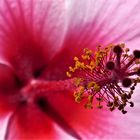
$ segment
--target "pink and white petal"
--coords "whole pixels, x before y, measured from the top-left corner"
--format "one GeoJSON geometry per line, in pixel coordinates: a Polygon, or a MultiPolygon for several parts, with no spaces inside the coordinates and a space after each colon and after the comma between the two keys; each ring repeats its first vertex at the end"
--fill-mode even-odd
{"type": "MultiPolygon", "coordinates": [[[[92,46],[99,44],[104,44],[126,42],[132,40],[134,41],[135,38],[139,38],[140,30],[138,30],[140,23],[140,18],[139,13],[140,5],[139,0],[132,1],[126,0],[125,1],[117,0],[112,1],[108,0],[97,0],[99,1],[93,0],[87,0],[85,4],[85,0],[79,1],[75,1],[73,0],[69,2],[69,13],[71,16],[69,20],[70,21],[70,25],[75,26],[78,22],[80,26],[81,25],[87,24],[87,28],[83,28],[83,31],[82,36],[84,36],[84,38],[90,38],[86,41],[89,46],[91,42],[93,42],[92,46]]],[[[128,46],[130,47],[129,43],[128,46]]],[[[81,36],[78,37],[81,38],[81,36]]]]}
{"type": "MultiPolygon", "coordinates": [[[[127,47],[131,48],[132,49],[138,49],[140,44],[140,39],[139,37],[140,31],[138,28],[140,25],[139,19],[140,19],[139,13],[140,5],[139,0],[133,1],[114,1],[104,0],[96,1],[92,1],[88,0],[86,4],[84,1],[73,1],[71,11],[72,15],[71,18],[73,18],[76,20],[72,20],[72,25],[76,26],[75,25],[75,22],[79,22],[79,26],[80,25],[85,22],[89,30],[83,30],[83,35],[85,39],[89,38],[90,39],[86,40],[88,47],[91,47],[90,43],[91,44],[95,47],[94,43],[95,44],[101,44],[105,45],[111,43],[118,43],[122,42],[126,43],[127,47]],[[80,14],[79,18],[75,17],[74,14],[76,12],[80,12],[80,14]],[[73,10],[73,7],[75,7],[75,11],[73,10]],[[81,14],[82,10],[84,12],[81,14]],[[96,7],[98,8],[94,8],[94,6],[96,7]]],[[[140,113],[140,109],[138,104],[139,100],[140,99],[137,99],[135,108],[133,110],[135,111],[129,110],[129,111],[127,115],[123,116],[119,112],[113,113],[112,114],[113,118],[112,116],[109,120],[109,124],[111,125],[106,129],[111,131],[110,135],[107,133],[102,135],[102,137],[101,137],[97,135],[98,140],[99,139],[118,138],[129,139],[127,138],[133,139],[140,138],[140,133],[139,135],[138,131],[140,128],[140,123],[138,117],[140,113]],[[132,125],[134,126],[130,134],[127,128],[132,126],[132,125]],[[115,130],[119,130],[118,131],[114,131],[110,126],[113,126],[115,130]]],[[[106,125],[102,125],[101,128],[102,126],[105,130],[106,125]]],[[[79,36],[79,41],[81,38],[81,42],[82,40],[80,34],[79,36]]],[[[134,103],[136,99],[134,96],[134,103]]],[[[138,93],[137,91],[136,94],[138,93]]]]}
{"type": "Polygon", "coordinates": [[[65,79],[67,78],[66,73],[66,72],[71,64],[72,67],[73,63],[73,60],[74,56],[78,56],[77,57],[81,56],[83,49],[88,47],[89,48],[93,50],[95,50],[96,46],[94,42],[88,40],[91,40],[90,28],[91,26],[87,24],[83,24],[81,23],[79,24],[75,24],[75,26],[70,26],[65,35],[65,38],[63,42],[62,47],[56,54],[54,58],[50,62],[43,76],[45,75],[48,80],[60,80],[65,79]],[[61,67],[61,71],[60,69],[61,67]]]}
{"type": "Polygon", "coordinates": [[[36,0],[35,1],[31,0],[3,0],[1,5],[0,14],[0,47],[1,57],[5,58],[14,68],[18,74],[19,77],[25,78],[24,81],[32,77],[32,73],[36,70],[47,65],[47,64],[59,49],[63,41],[64,36],[66,28],[65,19],[65,0],[60,0],[56,1],[54,0],[50,1],[36,0]],[[60,33],[61,30],[61,35],[60,33]]]}
{"type": "MultiPolygon", "coordinates": [[[[114,115],[111,119],[110,117],[109,123],[110,121],[111,125],[114,125],[115,127],[115,129],[110,131],[112,131],[112,132],[109,136],[107,133],[104,137],[104,139],[117,139],[115,138],[120,139],[132,139],[137,140],[135,139],[140,139],[140,132],[139,134],[140,126],[140,118],[139,120],[140,112],[140,100],[139,95],[140,87],[139,85],[136,89],[135,93],[132,99],[133,102],[134,100],[134,107],[132,108],[128,107],[127,109],[128,113],[126,115],[122,115],[121,113],[117,111],[112,114],[114,115]]],[[[110,129],[109,126],[108,128],[110,129]]]]}
{"type": "Polygon", "coordinates": [[[6,131],[7,123],[9,118],[9,114],[6,115],[0,118],[0,138],[3,140],[4,140],[4,136],[6,131]]]}
{"type": "Polygon", "coordinates": [[[69,27],[66,33],[64,43],[63,41],[63,46],[49,65],[46,73],[48,74],[47,78],[50,79],[56,79],[57,75],[61,80],[61,76],[63,78],[68,66],[72,64],[72,58],[75,56],[79,56],[81,53],[82,49],[87,47],[93,50],[95,50],[96,46],[100,44],[104,46],[109,44],[112,43],[120,43],[125,42],[127,46],[128,47],[132,48],[132,47],[136,48],[139,44],[139,38],[137,37],[138,38],[132,37],[139,33],[139,30],[137,30],[136,25],[139,26],[140,23],[138,19],[139,17],[138,7],[140,6],[138,2],[139,1],[131,1],[131,3],[129,3],[129,1],[124,2],[120,1],[100,0],[98,1],[92,0],[88,0],[85,2],[84,0],[78,1],[73,0],[71,1],[67,1],[67,13],[69,16],[67,17],[68,23],[68,27],[69,27]],[[130,14],[134,15],[129,18],[128,18],[130,14]],[[125,21],[126,19],[130,20],[126,23],[125,21]],[[60,72],[59,69],[61,66],[62,70],[60,72]],[[135,29],[135,34],[133,29],[135,29]],[[131,4],[131,6],[127,5],[131,4]],[[51,77],[48,76],[51,75],[51,77]]]}
{"type": "Polygon", "coordinates": [[[44,47],[48,48],[48,49],[50,56],[55,54],[55,53],[59,48],[60,47],[63,40],[66,28],[66,23],[65,25],[66,20],[65,9],[66,11],[65,5],[65,1],[63,0],[44,0],[1,0],[0,11],[0,29],[1,41],[2,41],[3,37],[6,41],[7,33],[12,32],[12,30],[18,26],[21,26],[14,30],[20,34],[21,28],[23,28],[22,35],[26,36],[27,34],[24,28],[28,28],[33,34],[38,34],[40,35],[39,40],[43,41],[43,43],[44,47]]]}

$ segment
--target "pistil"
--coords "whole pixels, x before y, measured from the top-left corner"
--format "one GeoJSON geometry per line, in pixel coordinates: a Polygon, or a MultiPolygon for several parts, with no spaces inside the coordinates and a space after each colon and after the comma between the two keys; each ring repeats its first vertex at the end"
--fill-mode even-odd
{"type": "Polygon", "coordinates": [[[86,108],[88,108],[92,109],[92,103],[95,98],[99,103],[97,106],[100,109],[104,107],[100,104],[104,101],[112,112],[116,108],[117,108],[122,111],[123,115],[124,114],[128,112],[124,109],[127,104],[130,104],[130,108],[134,106],[134,102],[128,100],[130,100],[136,86],[140,81],[139,74],[140,76],[140,51],[136,50],[132,53],[134,54],[129,54],[129,49],[125,48],[125,44],[120,44],[114,45],[112,44],[104,48],[100,47],[102,46],[97,46],[97,51],[94,53],[90,50],[86,48],[83,53],[81,57],[82,58],[75,57],[74,59],[75,63],[74,67],[70,66],[69,69],[70,70],[66,73],[68,77],[72,78],[73,77],[77,78],[78,84],[76,84],[77,88],[75,92],[74,93],[75,101],[79,103],[87,97],[87,102],[85,105],[86,108]]]}

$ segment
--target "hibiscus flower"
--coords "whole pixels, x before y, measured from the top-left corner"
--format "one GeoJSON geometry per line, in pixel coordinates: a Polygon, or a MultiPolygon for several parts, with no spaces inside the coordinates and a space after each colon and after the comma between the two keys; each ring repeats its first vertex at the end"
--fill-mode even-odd
{"type": "MultiPolygon", "coordinates": [[[[129,111],[126,115],[122,115],[119,111],[110,112],[106,109],[99,110],[96,107],[91,110],[86,109],[80,104],[75,103],[73,96],[73,79],[69,79],[66,75],[66,72],[69,66],[74,64],[73,59],[74,56],[80,57],[83,49],[88,47],[90,49],[94,51],[97,45],[101,44],[105,46],[112,43],[126,42],[128,48],[136,49],[139,45],[139,32],[138,28],[140,23],[139,20],[139,0],[131,2],[127,0],[123,1],[119,0],[118,1],[102,0],[98,1],[90,0],[71,1],[65,0],[0,0],[0,110],[1,124],[6,117],[6,121],[4,139],[18,139],[24,140],[29,139],[74,139],[129,139],[127,138],[133,139],[140,138],[140,135],[138,131],[140,129],[139,120],[137,117],[140,113],[139,108],[139,99],[137,94],[139,90],[139,86],[136,90],[134,97],[135,107],[127,110],[129,111]],[[129,133],[128,128],[130,128],[131,133],[129,133]]],[[[4,138],[0,135],[0,139],[4,138]]]]}

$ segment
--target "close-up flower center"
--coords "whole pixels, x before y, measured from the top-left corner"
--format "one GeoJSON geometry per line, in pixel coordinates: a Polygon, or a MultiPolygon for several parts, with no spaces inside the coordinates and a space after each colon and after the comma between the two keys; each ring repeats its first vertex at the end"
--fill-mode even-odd
{"type": "Polygon", "coordinates": [[[98,102],[98,103],[97,107],[101,109],[105,101],[108,108],[109,107],[110,111],[116,110],[114,109],[117,108],[122,111],[123,115],[124,114],[128,112],[125,110],[126,105],[130,103],[130,107],[134,107],[134,103],[128,100],[130,100],[136,86],[140,81],[139,75],[140,63],[140,52],[139,50],[135,50],[132,55],[129,53],[129,49],[125,48],[125,44],[113,45],[112,44],[104,48],[101,48],[101,46],[97,46],[97,50],[94,54],[91,50],[87,49],[84,49],[84,54],[79,58],[75,57],[74,59],[75,63],[74,67],[69,66],[69,71],[66,73],[68,77],[75,77],[75,73],[76,75],[76,80],[75,84],[77,88],[74,93],[75,101],[78,102],[85,101],[86,97],[88,100],[85,104],[85,108],[93,108],[94,104],[93,101],[95,97],[98,102]]]}
{"type": "Polygon", "coordinates": [[[140,135],[139,131],[140,127],[140,123],[138,117],[140,114],[140,101],[139,97],[140,83],[140,33],[139,29],[140,25],[140,0],[124,0],[66,0],[0,0],[0,140],[61,140],[65,139],[88,140],[95,139],[99,140],[110,139],[139,139],[140,135]],[[133,126],[130,134],[127,129],[133,126]]]}

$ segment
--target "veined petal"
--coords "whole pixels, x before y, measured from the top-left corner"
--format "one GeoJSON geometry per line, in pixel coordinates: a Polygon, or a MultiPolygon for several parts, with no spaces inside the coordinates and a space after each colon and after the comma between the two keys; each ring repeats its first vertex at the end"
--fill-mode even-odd
{"type": "MultiPolygon", "coordinates": [[[[71,65],[72,60],[71,58],[75,55],[80,55],[80,50],[85,47],[94,49],[98,44],[103,44],[103,45],[116,42],[125,42],[132,43],[133,35],[129,40],[131,30],[126,30],[129,29],[131,24],[124,24],[125,20],[130,16],[125,16],[130,13],[136,9],[135,6],[139,7],[138,1],[132,2],[132,9],[130,8],[126,9],[122,16],[119,16],[123,10],[127,4],[121,1],[109,1],[104,0],[96,1],[87,0],[85,5],[85,1],[73,1],[71,9],[71,2],[67,3],[70,7],[70,11],[72,16],[69,19],[69,29],[66,35],[65,39],[63,43],[63,47],[58,54],[54,57],[52,62],[48,63],[49,65],[46,75],[48,80],[54,80],[65,79],[65,73],[64,73],[69,63],[71,65]],[[97,6],[97,8],[93,9],[92,5],[97,6]],[[76,10],[72,10],[74,5],[76,10]],[[86,10],[86,15],[84,12],[84,7],[86,10]],[[120,9],[118,14],[116,9],[120,9]],[[90,14],[94,12],[93,16],[90,14]],[[112,16],[116,14],[116,17],[112,16]],[[123,30],[119,30],[123,27],[123,30]],[[83,12],[81,15],[81,10],[83,12]],[[74,13],[77,12],[77,14],[74,13]],[[85,17],[85,19],[82,18],[85,17]]],[[[122,119],[123,121],[120,120],[121,117],[116,113],[110,113],[105,110],[100,111],[100,110],[95,109],[92,111],[86,110],[80,105],[75,104],[72,98],[72,92],[61,93],[53,94],[53,93],[48,96],[46,94],[46,99],[50,104],[62,117],[65,121],[61,123],[50,110],[48,115],[52,116],[52,119],[63,129],[69,130],[69,127],[66,128],[66,126],[64,122],[68,122],[72,131],[73,132],[85,139],[97,139],[120,138],[139,138],[139,134],[135,131],[139,130],[139,125],[136,125],[132,135],[125,135],[127,130],[122,131],[122,128],[127,128],[121,125],[127,120],[128,122],[126,126],[132,126],[131,120],[133,119],[131,115],[122,119]],[[118,129],[119,135],[113,131],[118,129]],[[119,124],[118,121],[123,122],[119,124]]],[[[22,121],[25,122],[27,121],[20,115],[25,113],[29,114],[26,107],[24,110],[21,109],[17,116],[13,116],[16,117],[14,121],[10,127],[11,129],[16,124],[20,124],[17,130],[23,130],[19,127],[25,128],[28,127],[29,123],[21,124],[22,121]],[[19,123],[17,123],[17,119],[21,119],[19,123]],[[23,126],[28,125],[25,127],[23,126]]],[[[30,46],[34,46],[34,44],[41,44],[38,41],[38,35],[33,38],[29,34],[25,40],[26,44],[30,43],[30,46]],[[31,43],[27,42],[32,38],[31,43]]],[[[43,58],[41,59],[48,58],[41,55],[37,55],[40,49],[36,49],[35,51],[31,49],[30,51],[33,51],[33,58],[36,56],[43,58]]],[[[29,132],[35,131],[37,130],[33,128],[39,128],[43,127],[35,123],[34,123],[33,127],[29,127],[29,132]]],[[[37,69],[41,66],[28,67],[30,68],[26,72],[27,74],[31,73],[32,69],[37,69]]],[[[22,135],[21,133],[17,133],[19,138],[28,138],[32,135],[22,135]]],[[[37,110],[37,114],[33,112],[34,116],[43,112],[37,110]]],[[[12,131],[9,136],[9,138],[14,138],[12,131]]],[[[29,68],[24,65],[26,67],[22,67],[19,69],[24,69],[29,68]]],[[[29,110],[32,108],[32,106],[29,106],[29,110]]],[[[41,50],[41,54],[45,51],[41,50]]],[[[48,118],[46,122],[50,122],[48,118]]],[[[136,22],[137,26],[140,23],[136,22]]],[[[41,119],[41,124],[44,123],[41,119]]],[[[19,24],[19,28],[22,24],[19,24]]],[[[38,59],[34,59],[35,62],[38,59]]],[[[29,77],[33,77],[30,74],[29,77]]],[[[31,118],[28,119],[28,123],[31,118]]],[[[52,127],[51,123],[49,127],[52,127]]],[[[139,30],[136,34],[136,37],[138,32],[138,34],[139,30]]],[[[49,55],[51,51],[47,54],[49,55]]],[[[42,67],[44,64],[42,62],[42,67]]],[[[41,132],[40,136],[43,134],[41,132]]],[[[50,38],[49,43],[51,42],[50,38]]],[[[129,4],[127,0],[126,2],[129,4]]]]}
{"type": "MultiPolygon", "coordinates": [[[[81,25],[84,25],[86,22],[86,28],[83,28],[82,36],[84,36],[84,38],[90,38],[86,41],[89,45],[92,41],[95,44],[100,44],[117,43],[124,42],[133,41],[137,38],[139,38],[140,30],[139,32],[138,28],[140,24],[139,19],[140,18],[139,13],[139,9],[140,5],[139,0],[131,1],[127,0],[123,1],[119,0],[112,1],[108,0],[98,0],[100,1],[92,0],[87,0],[85,4],[85,0],[79,1],[75,1],[73,0],[69,2],[69,13],[71,16],[69,20],[70,21],[70,25],[75,26],[78,22],[80,26],[81,25]]],[[[129,44],[128,45],[128,47],[132,47],[129,44]]]]}
{"type": "Polygon", "coordinates": [[[1,56],[9,62],[13,67],[16,71],[19,77],[22,77],[23,80],[28,80],[26,79],[31,78],[33,73],[39,69],[46,66],[47,64],[59,49],[62,43],[66,28],[65,27],[65,17],[64,13],[65,9],[65,4],[63,0],[55,1],[56,0],[51,1],[35,0],[36,1],[30,0],[5,0],[1,2],[0,19],[0,37],[1,35],[0,43],[1,47],[0,48],[1,56]],[[59,34],[61,29],[61,35],[59,34]]]}
{"type": "Polygon", "coordinates": [[[139,43],[139,38],[138,36],[133,38],[134,34],[133,34],[135,29],[136,32],[134,33],[139,34],[139,30],[136,30],[139,28],[137,28],[140,24],[139,20],[137,20],[139,17],[138,7],[140,6],[138,2],[138,1],[131,2],[131,6],[127,6],[130,4],[128,1],[123,2],[119,1],[116,1],[112,2],[108,0],[104,0],[94,1],[88,0],[85,2],[84,0],[80,1],[81,2],[72,0],[67,2],[67,6],[68,8],[67,12],[69,16],[67,18],[68,24],[68,28],[63,45],[63,46],[55,57],[53,61],[48,67],[47,71],[47,75],[51,75],[51,77],[47,76],[50,79],[56,79],[57,75],[61,80],[61,77],[65,77],[64,73],[69,65],[70,64],[72,64],[72,57],[80,55],[82,49],[87,47],[92,49],[93,50],[94,50],[96,46],[100,44],[104,46],[109,44],[112,43],[116,43],[125,42],[129,48],[138,48],[140,41],[139,43]],[[59,67],[64,68],[60,71],[59,72],[59,67]],[[128,22],[125,22],[127,18],[128,22]],[[132,16],[128,15],[132,14],[132,16]],[[114,15],[116,16],[111,16],[114,15]]]}

